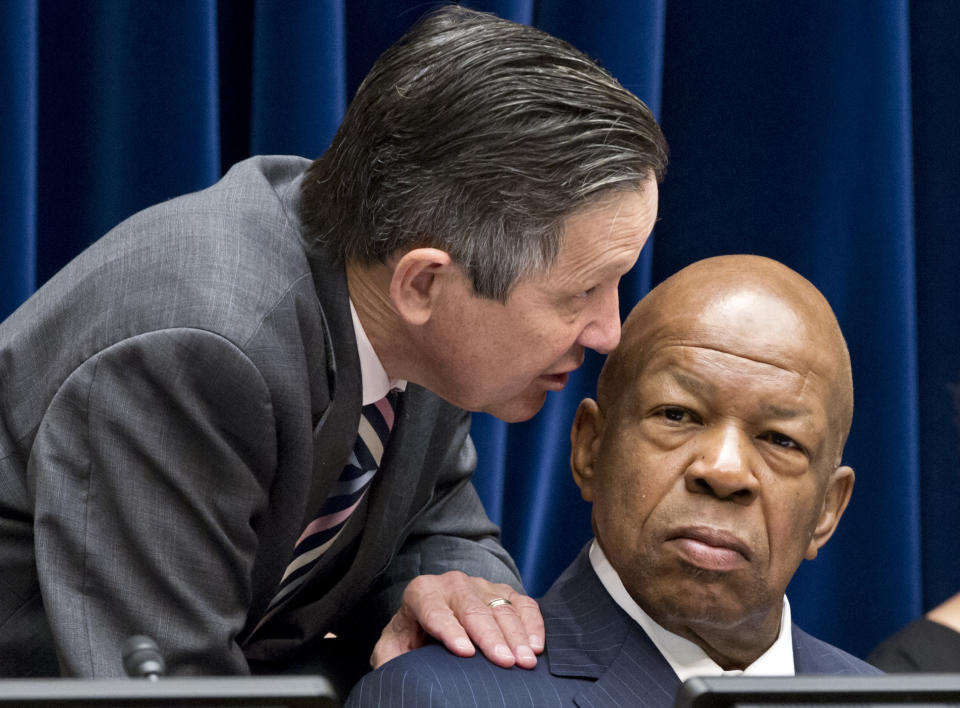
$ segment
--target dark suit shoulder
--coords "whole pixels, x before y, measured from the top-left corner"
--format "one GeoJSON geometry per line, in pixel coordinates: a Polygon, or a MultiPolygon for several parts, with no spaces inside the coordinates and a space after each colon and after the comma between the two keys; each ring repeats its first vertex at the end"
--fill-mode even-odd
{"type": "Polygon", "coordinates": [[[794,661],[796,674],[862,675],[879,674],[883,672],[868,663],[839,648],[829,644],[810,635],[795,625],[792,626],[793,639],[794,661]]]}
{"type": "Polygon", "coordinates": [[[469,658],[456,657],[440,645],[431,645],[400,656],[366,676],[355,686],[346,703],[347,707],[406,705],[492,707],[512,706],[523,707],[573,706],[573,696],[583,688],[584,682],[559,678],[550,674],[545,658],[541,657],[533,671],[518,668],[504,669],[492,664],[479,653],[469,658]]]}

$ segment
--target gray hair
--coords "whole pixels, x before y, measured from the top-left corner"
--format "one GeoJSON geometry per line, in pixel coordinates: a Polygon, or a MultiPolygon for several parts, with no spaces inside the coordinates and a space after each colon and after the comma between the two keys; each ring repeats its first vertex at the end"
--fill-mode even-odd
{"type": "Polygon", "coordinates": [[[357,92],[329,149],[310,166],[302,188],[303,220],[312,238],[348,261],[371,264],[421,246],[445,250],[470,278],[476,294],[503,302],[517,278],[541,273],[553,263],[561,247],[564,220],[577,209],[613,190],[640,189],[649,178],[662,179],[667,163],[667,144],[649,108],[599,66],[569,44],[539,30],[452,5],[428,15],[378,59],[357,92]]]}

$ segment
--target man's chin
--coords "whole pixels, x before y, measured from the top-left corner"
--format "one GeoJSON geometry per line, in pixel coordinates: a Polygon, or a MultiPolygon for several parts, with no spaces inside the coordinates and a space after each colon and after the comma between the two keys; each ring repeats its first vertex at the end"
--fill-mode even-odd
{"type": "Polygon", "coordinates": [[[527,392],[507,401],[492,404],[483,408],[484,412],[508,423],[522,422],[530,419],[540,411],[546,399],[546,391],[541,390],[534,392],[527,392]]]}
{"type": "Polygon", "coordinates": [[[684,627],[698,631],[733,631],[748,624],[758,616],[764,616],[771,608],[759,607],[750,589],[728,587],[721,583],[711,583],[705,573],[700,581],[673,583],[674,591],[670,595],[650,602],[658,607],[661,624],[677,633],[676,627],[684,627]]]}

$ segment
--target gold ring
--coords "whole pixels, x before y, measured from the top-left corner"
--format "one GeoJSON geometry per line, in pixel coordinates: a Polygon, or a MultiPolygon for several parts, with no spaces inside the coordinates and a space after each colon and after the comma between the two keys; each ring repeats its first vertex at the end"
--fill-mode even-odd
{"type": "Polygon", "coordinates": [[[509,600],[505,598],[500,597],[492,600],[488,603],[489,608],[494,608],[501,605],[513,605],[509,600]]]}

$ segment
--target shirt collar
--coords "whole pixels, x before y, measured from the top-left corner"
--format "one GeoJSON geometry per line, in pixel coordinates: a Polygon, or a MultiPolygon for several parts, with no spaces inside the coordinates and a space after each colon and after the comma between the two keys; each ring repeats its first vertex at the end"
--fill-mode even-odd
{"type": "Polygon", "coordinates": [[[792,640],[792,623],[789,603],[784,595],[779,636],[772,646],[744,670],[724,670],[705,653],[699,646],[683,637],[669,631],[654,621],[630,596],[616,571],[609,562],[595,538],[589,550],[590,561],[599,579],[614,601],[640,625],[672,667],[682,682],[693,676],[756,675],[795,675],[792,640]]]}
{"type": "Polygon", "coordinates": [[[364,406],[374,403],[386,396],[389,391],[394,389],[405,390],[407,381],[399,379],[390,379],[366,334],[361,324],[353,303],[351,299],[350,308],[354,328],[360,362],[362,391],[362,402],[364,406]]]}

